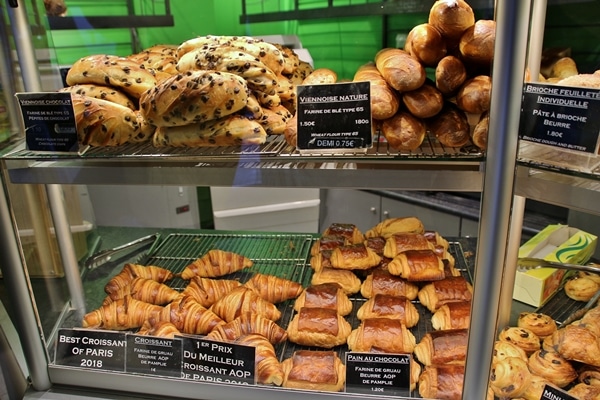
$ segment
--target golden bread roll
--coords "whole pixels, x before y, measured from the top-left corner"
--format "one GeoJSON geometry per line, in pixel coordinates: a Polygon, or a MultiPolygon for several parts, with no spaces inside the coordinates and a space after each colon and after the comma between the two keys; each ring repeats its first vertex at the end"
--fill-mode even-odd
{"type": "Polygon", "coordinates": [[[441,280],[428,283],[419,290],[418,297],[422,304],[428,308],[432,312],[437,311],[442,305],[454,302],[458,302],[471,301],[473,289],[471,284],[463,277],[459,276],[460,277],[448,277],[441,280]]]}
{"type": "Polygon", "coordinates": [[[359,320],[363,320],[371,318],[387,318],[398,319],[402,322],[409,328],[416,326],[419,320],[419,313],[414,304],[408,298],[401,296],[394,296],[383,294],[376,294],[362,305],[357,311],[356,315],[359,320]]]}
{"type": "Polygon", "coordinates": [[[353,82],[370,81],[370,98],[372,118],[378,120],[384,120],[393,116],[398,110],[400,103],[397,93],[389,86],[376,67],[374,63],[370,62],[359,67],[356,72],[353,78],[353,82]]]}
{"type": "Polygon", "coordinates": [[[519,327],[506,327],[502,329],[498,336],[499,340],[506,341],[512,343],[521,348],[525,351],[528,356],[541,348],[541,343],[540,338],[527,328],[519,327]]]}
{"type": "Polygon", "coordinates": [[[593,280],[586,277],[578,277],[569,280],[565,283],[564,288],[565,294],[570,298],[577,301],[581,301],[588,302],[600,288],[600,284],[593,280]]]}
{"type": "Polygon", "coordinates": [[[459,44],[459,50],[461,55],[465,62],[485,66],[491,66],[493,60],[495,41],[495,36],[496,24],[494,20],[479,19],[462,34],[459,44]]]}
{"type": "Polygon", "coordinates": [[[479,148],[483,150],[487,149],[489,129],[489,111],[485,111],[485,112],[481,114],[479,120],[475,126],[472,132],[471,137],[472,142],[479,148]]]}
{"type": "Polygon", "coordinates": [[[364,235],[358,228],[355,224],[345,223],[332,223],[323,231],[323,236],[341,236],[345,238],[349,244],[358,244],[364,242],[364,235]]]}
{"type": "Polygon", "coordinates": [[[491,78],[487,75],[478,75],[466,81],[461,87],[456,96],[456,101],[459,108],[467,113],[480,114],[489,110],[491,98],[491,78]]]}
{"type": "Polygon", "coordinates": [[[412,353],[416,344],[416,340],[414,336],[400,320],[385,318],[370,318],[362,321],[358,328],[354,329],[347,338],[347,342],[348,346],[351,351],[364,352],[375,351],[393,353],[412,353]]]}
{"type": "Polygon", "coordinates": [[[533,332],[537,336],[542,339],[552,334],[557,329],[557,325],[555,320],[550,316],[546,314],[534,312],[521,312],[518,317],[517,322],[517,326],[522,328],[526,328],[533,332]]]}
{"type": "Polygon", "coordinates": [[[450,44],[457,44],[464,32],[475,23],[474,12],[467,2],[463,0],[437,0],[433,5],[430,10],[428,18],[429,23],[440,31],[443,36],[448,40],[450,44]]]}
{"type": "Polygon", "coordinates": [[[191,147],[214,146],[226,146],[257,145],[266,143],[267,134],[262,125],[258,122],[237,114],[233,114],[228,116],[214,120],[207,121],[203,123],[180,126],[168,127],[158,127],[152,139],[153,145],[157,147],[191,147]]]}
{"type": "Polygon", "coordinates": [[[345,366],[335,351],[296,350],[290,358],[283,360],[281,365],[284,372],[282,387],[309,390],[318,390],[336,392],[341,391],[344,387],[346,374],[346,370],[345,366]]]}
{"type": "Polygon", "coordinates": [[[457,330],[451,330],[435,331],[426,333],[421,340],[415,347],[414,354],[421,363],[426,366],[448,364],[464,364],[466,357],[466,353],[468,337],[468,329],[459,329],[457,330]]]}
{"type": "Polygon", "coordinates": [[[600,366],[600,342],[597,335],[583,325],[570,324],[557,330],[550,336],[544,340],[544,349],[549,351],[554,350],[564,358],[568,360],[575,361],[595,366],[600,366]]]}
{"type": "Polygon", "coordinates": [[[105,100],[122,105],[133,110],[137,110],[137,105],[123,92],[113,87],[93,84],[77,84],[75,85],[59,89],[58,92],[69,92],[80,95],[105,100]]]}
{"type": "Polygon", "coordinates": [[[464,375],[464,365],[454,364],[430,366],[425,367],[418,380],[418,387],[419,393],[423,398],[438,399],[459,400],[462,398],[464,375]]]}
{"type": "Polygon", "coordinates": [[[467,72],[464,63],[459,58],[452,55],[448,55],[440,60],[435,69],[435,83],[437,88],[443,95],[448,97],[454,95],[464,83],[467,78],[467,72]]]}
{"type": "Polygon", "coordinates": [[[353,271],[330,268],[324,268],[315,272],[311,278],[311,285],[318,285],[326,283],[336,283],[341,286],[343,291],[347,294],[354,294],[359,292],[361,287],[361,282],[360,280],[353,271]]]}
{"type": "Polygon", "coordinates": [[[302,307],[295,315],[287,328],[288,340],[299,345],[310,346],[325,348],[332,348],[346,343],[346,341],[352,330],[351,325],[340,315],[334,309],[320,308],[314,308],[302,307]]]}
{"type": "Polygon", "coordinates": [[[224,117],[242,109],[247,105],[249,93],[245,80],[238,76],[227,72],[205,71],[190,71],[183,74],[178,74],[160,82],[152,89],[142,94],[140,98],[140,109],[147,121],[156,126],[179,126],[200,123],[224,117]]]}
{"type": "Polygon", "coordinates": [[[424,65],[430,67],[434,67],[446,54],[447,50],[445,40],[439,30],[429,23],[422,23],[412,28],[409,32],[406,38],[404,50],[415,58],[424,65]]]}
{"type": "Polygon", "coordinates": [[[163,283],[169,281],[175,277],[172,271],[158,266],[150,265],[142,265],[131,263],[126,263],[121,270],[106,283],[104,290],[108,295],[131,283],[135,278],[139,277],[149,279],[163,283]]]}
{"type": "Polygon", "coordinates": [[[422,86],[426,79],[426,73],[422,64],[408,53],[403,50],[394,48],[384,48],[376,53],[375,58],[375,65],[387,83],[394,89],[403,92],[414,90],[422,86]]]}
{"type": "Polygon", "coordinates": [[[110,101],[86,96],[71,94],[78,139],[80,144],[94,146],[116,146],[128,143],[139,143],[149,141],[154,132],[154,127],[148,124],[139,112],[110,101]]]}
{"type": "Polygon", "coordinates": [[[435,311],[431,318],[432,326],[435,330],[458,329],[468,328],[470,325],[470,317],[471,301],[458,301],[456,302],[451,302],[443,305],[435,311]]]}
{"type": "Polygon", "coordinates": [[[528,362],[529,360],[527,355],[524,350],[520,347],[510,342],[501,340],[496,340],[494,344],[493,352],[493,356],[492,363],[502,360],[509,357],[515,357],[520,358],[524,361],[528,362]]]}
{"type": "Polygon", "coordinates": [[[369,269],[378,265],[381,261],[381,257],[363,243],[357,243],[338,247],[332,250],[331,257],[330,259],[332,268],[350,270],[362,270],[369,269]]]}
{"type": "Polygon", "coordinates": [[[390,147],[399,151],[410,151],[418,149],[425,139],[426,131],[424,123],[409,113],[404,111],[399,111],[398,113],[382,122],[381,131],[390,147]]]}
{"type": "Polygon", "coordinates": [[[517,357],[506,357],[493,363],[490,376],[490,386],[497,397],[504,398],[513,398],[521,396],[524,393],[531,381],[531,373],[528,368],[527,362],[517,357]]]}
{"type": "Polygon", "coordinates": [[[443,110],[427,122],[427,126],[430,131],[438,140],[442,145],[455,148],[464,146],[470,141],[470,128],[466,113],[447,101],[443,110]]]}
{"type": "Polygon", "coordinates": [[[408,216],[410,217],[404,217],[388,218],[382,221],[366,232],[364,236],[368,238],[373,237],[382,237],[387,239],[390,236],[395,233],[400,233],[404,232],[411,233],[424,233],[425,231],[423,223],[416,217],[408,216]]]}
{"type": "Polygon", "coordinates": [[[389,258],[393,258],[399,254],[408,250],[433,250],[434,246],[424,234],[416,233],[396,233],[387,238],[383,251],[383,255],[389,258]]]}
{"type": "Polygon", "coordinates": [[[433,85],[426,83],[419,88],[415,90],[403,93],[402,96],[402,101],[407,110],[414,116],[418,118],[429,118],[434,116],[440,112],[444,105],[444,99],[442,93],[433,85]]]}
{"type": "Polygon", "coordinates": [[[70,86],[78,84],[92,84],[112,86],[121,90],[136,99],[137,99],[146,91],[155,87],[157,80],[154,74],[150,71],[143,68],[137,63],[122,57],[107,55],[94,55],[82,58],[73,63],[66,76],[66,83],[70,86]]]}
{"type": "Polygon", "coordinates": [[[532,374],[542,377],[559,387],[563,388],[575,380],[578,375],[574,366],[567,360],[555,352],[543,350],[538,350],[529,356],[528,367],[532,374]]]}
{"type": "Polygon", "coordinates": [[[378,294],[382,294],[405,297],[411,300],[416,299],[419,289],[417,285],[397,276],[392,275],[388,272],[384,270],[375,270],[367,276],[361,285],[360,291],[362,296],[369,299],[378,294]]]}
{"type": "Polygon", "coordinates": [[[310,264],[311,268],[315,271],[315,273],[319,272],[325,269],[333,269],[331,263],[331,254],[333,250],[323,250],[318,253],[310,257],[310,264]]]}
{"type": "Polygon", "coordinates": [[[399,276],[409,281],[428,281],[441,280],[445,277],[443,260],[432,250],[408,250],[398,254],[388,265],[388,271],[393,275],[399,276]]]}
{"type": "Polygon", "coordinates": [[[312,285],[304,289],[294,302],[294,311],[300,311],[303,307],[312,308],[326,308],[335,310],[339,314],[343,316],[349,315],[352,311],[353,306],[352,303],[340,285],[334,282],[315,285],[312,285]]]}
{"type": "Polygon", "coordinates": [[[306,78],[302,81],[302,85],[308,85],[329,84],[333,84],[337,82],[337,73],[331,69],[325,68],[317,68],[308,74],[306,78]]]}

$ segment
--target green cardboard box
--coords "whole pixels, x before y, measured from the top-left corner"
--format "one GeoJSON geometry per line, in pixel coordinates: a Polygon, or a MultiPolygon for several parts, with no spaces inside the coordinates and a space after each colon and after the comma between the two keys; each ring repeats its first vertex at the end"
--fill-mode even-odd
{"type": "MultiPolygon", "coordinates": [[[[578,264],[583,264],[589,261],[595,251],[597,243],[597,236],[566,225],[557,224],[548,226],[520,247],[518,257],[531,257],[542,258],[549,261],[553,261],[578,264]]],[[[550,268],[540,268],[535,270],[525,271],[517,270],[513,295],[513,299],[517,300],[535,307],[540,307],[559,289],[565,270],[550,268]]]]}

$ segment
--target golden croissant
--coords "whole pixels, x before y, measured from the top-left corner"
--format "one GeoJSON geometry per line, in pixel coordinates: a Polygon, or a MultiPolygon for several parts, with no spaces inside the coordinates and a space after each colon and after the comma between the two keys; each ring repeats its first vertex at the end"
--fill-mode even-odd
{"type": "Polygon", "coordinates": [[[258,273],[255,273],[245,284],[245,286],[251,289],[263,299],[272,303],[279,303],[289,299],[297,298],[304,289],[300,283],[276,276],[258,273]]]}
{"type": "Polygon", "coordinates": [[[250,334],[259,334],[263,336],[273,344],[278,344],[284,342],[287,338],[287,332],[273,321],[258,314],[250,313],[245,313],[236,318],[232,321],[218,326],[207,335],[208,338],[225,341],[230,340],[235,340],[242,336],[250,334]]]}
{"type": "Polygon", "coordinates": [[[157,266],[145,266],[137,264],[128,263],[124,265],[123,269],[108,282],[105,287],[105,292],[109,294],[116,291],[130,283],[137,277],[149,279],[162,283],[173,279],[174,275],[172,272],[164,268],[157,266]]]}
{"type": "Polygon", "coordinates": [[[157,305],[164,305],[176,299],[180,294],[177,290],[173,289],[166,285],[150,279],[142,278],[134,278],[129,284],[108,295],[103,304],[104,305],[130,294],[134,299],[157,305]]]}
{"type": "Polygon", "coordinates": [[[163,307],[134,299],[129,295],[116,300],[110,304],[103,306],[84,315],[82,325],[85,328],[99,328],[115,330],[126,330],[141,327],[148,318],[160,316],[163,307]]]}
{"type": "Polygon", "coordinates": [[[284,375],[283,370],[275,352],[273,345],[263,336],[259,334],[248,334],[240,337],[235,340],[235,343],[248,346],[252,346],[256,348],[255,354],[256,376],[257,382],[263,384],[272,384],[278,386],[282,386],[284,375]]]}
{"type": "Polygon", "coordinates": [[[183,296],[164,307],[160,317],[161,320],[168,321],[174,324],[181,332],[191,334],[207,334],[216,327],[225,323],[222,319],[209,310],[198,303],[190,296],[183,296]]]}
{"type": "Polygon", "coordinates": [[[218,300],[233,290],[233,289],[242,285],[239,281],[227,279],[218,279],[204,278],[199,276],[195,276],[190,279],[188,284],[182,292],[185,295],[190,295],[198,302],[205,307],[208,308],[218,300]]]}
{"type": "Polygon", "coordinates": [[[226,322],[232,321],[239,316],[247,312],[259,314],[271,320],[276,321],[281,317],[281,313],[274,304],[263,299],[251,289],[242,286],[235,289],[212,305],[210,309],[226,322]]]}
{"type": "Polygon", "coordinates": [[[212,249],[203,256],[195,260],[184,269],[181,274],[181,278],[187,280],[195,276],[207,277],[212,278],[222,276],[236,272],[246,268],[252,267],[253,261],[246,257],[236,253],[216,249],[212,249]]]}
{"type": "Polygon", "coordinates": [[[169,321],[157,320],[155,318],[151,318],[145,322],[137,333],[139,335],[145,335],[161,337],[166,338],[173,338],[177,335],[181,335],[181,333],[174,324],[169,321]]]}

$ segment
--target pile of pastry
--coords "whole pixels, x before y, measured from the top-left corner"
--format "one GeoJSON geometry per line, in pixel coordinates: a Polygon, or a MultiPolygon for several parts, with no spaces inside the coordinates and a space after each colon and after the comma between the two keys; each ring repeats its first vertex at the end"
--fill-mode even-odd
{"type": "Polygon", "coordinates": [[[558,327],[555,321],[548,315],[534,312],[530,313],[524,312],[519,315],[517,326],[506,327],[501,331],[495,344],[490,379],[490,388],[500,398],[516,398],[528,400],[540,400],[545,388],[549,387],[564,391],[576,399],[589,400],[600,398],[600,307],[595,307],[586,312],[581,319],[565,326],[558,327]]]}
{"type": "Polygon", "coordinates": [[[295,85],[302,83],[314,70],[309,64],[300,60],[294,51],[286,47],[250,37],[224,36],[202,36],[184,42],[179,45],[157,45],[126,57],[99,54],[81,58],[72,65],[66,77],[67,87],[60,90],[72,92],[79,142],[84,145],[99,146],[113,146],[129,143],[151,142],[156,146],[221,146],[265,143],[267,135],[283,134],[287,122],[295,112],[295,85]]]}

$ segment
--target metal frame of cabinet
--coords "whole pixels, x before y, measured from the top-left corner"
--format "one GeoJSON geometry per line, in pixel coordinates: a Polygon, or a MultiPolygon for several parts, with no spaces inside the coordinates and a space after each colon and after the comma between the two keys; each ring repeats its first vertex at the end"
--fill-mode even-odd
{"type": "MultiPolygon", "coordinates": [[[[486,398],[492,352],[501,308],[511,308],[506,293],[514,273],[509,262],[511,247],[507,245],[511,225],[519,225],[518,203],[512,195],[522,196],[600,214],[595,200],[599,195],[597,182],[537,171],[517,164],[519,114],[533,1],[510,0],[497,3],[497,34],[494,67],[489,147],[495,151],[488,153],[485,162],[465,165],[422,161],[402,163],[392,159],[375,165],[357,160],[327,160],[320,162],[297,160],[253,160],[247,163],[213,160],[174,160],[167,157],[129,160],[115,158],[68,160],[25,160],[5,155],[2,160],[3,177],[15,183],[44,183],[52,195],[57,184],[100,184],[229,186],[234,184],[236,175],[244,169],[259,177],[252,185],[268,187],[294,187],[379,188],[417,190],[482,191],[481,222],[479,229],[471,328],[469,336],[463,399],[486,398]]],[[[187,398],[227,399],[277,399],[284,395],[292,399],[304,399],[307,392],[258,386],[243,386],[193,382],[145,376],[83,370],[52,365],[37,322],[36,309],[20,257],[14,230],[4,222],[2,233],[3,243],[11,250],[3,253],[3,263],[15,265],[4,273],[14,298],[23,299],[18,304],[20,318],[16,325],[21,334],[34,390],[48,390],[55,384],[76,386],[85,389],[110,389],[141,394],[187,398]]],[[[69,259],[68,226],[61,225],[63,205],[59,197],[51,195],[51,203],[59,240],[62,252],[69,259]]],[[[77,295],[80,283],[74,276],[69,285],[72,296],[72,308],[79,309],[82,300],[77,295]]],[[[13,220],[6,196],[1,196],[0,209],[2,221],[13,220]]],[[[343,398],[363,398],[356,395],[344,393],[310,393],[312,397],[343,398]]],[[[535,7],[545,7],[545,2],[535,0],[535,7]]]]}

